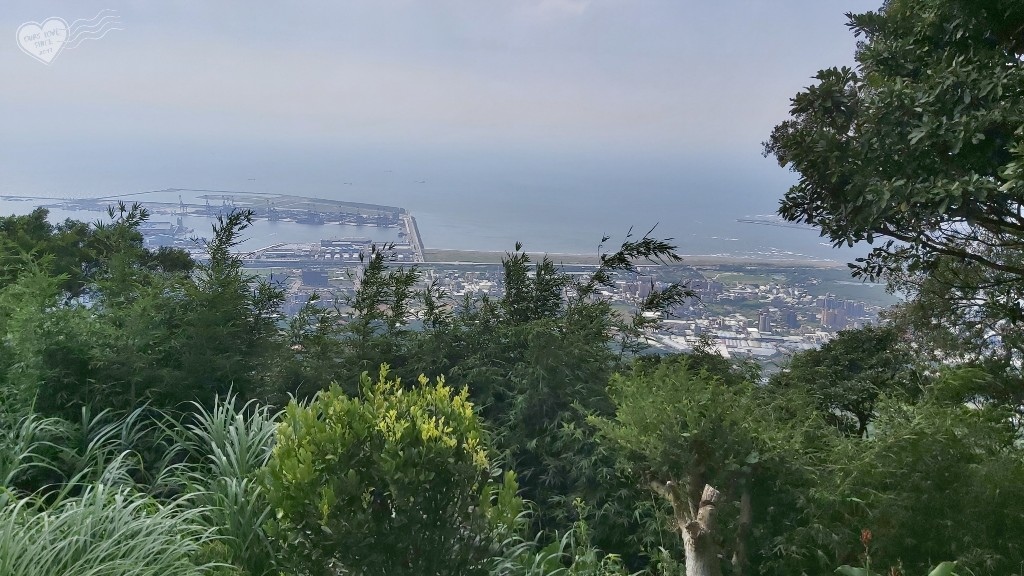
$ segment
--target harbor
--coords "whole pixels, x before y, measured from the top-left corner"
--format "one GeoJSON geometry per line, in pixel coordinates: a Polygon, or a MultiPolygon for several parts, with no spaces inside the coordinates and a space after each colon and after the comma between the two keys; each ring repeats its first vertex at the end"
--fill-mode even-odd
{"type": "Polygon", "coordinates": [[[105,213],[112,205],[137,203],[149,212],[150,218],[138,228],[148,247],[171,246],[188,250],[196,259],[205,256],[199,240],[209,236],[198,231],[210,229],[217,219],[238,210],[251,210],[257,225],[246,231],[247,240],[240,244],[239,251],[246,263],[256,266],[272,266],[289,263],[320,265],[331,263],[358,262],[360,253],[368,252],[371,246],[388,246],[397,261],[415,263],[424,261],[423,241],[415,219],[404,207],[307,197],[298,195],[202,189],[170,188],[161,190],[88,198],[71,198],[6,196],[0,199],[9,202],[31,202],[58,217],[72,217],[89,220],[82,215],[105,213]]]}

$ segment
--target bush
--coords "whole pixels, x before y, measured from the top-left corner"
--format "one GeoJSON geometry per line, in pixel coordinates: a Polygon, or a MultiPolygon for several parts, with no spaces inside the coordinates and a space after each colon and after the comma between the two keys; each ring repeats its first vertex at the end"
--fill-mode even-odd
{"type": "Polygon", "coordinates": [[[417,384],[405,389],[399,379],[388,379],[388,366],[383,364],[376,382],[362,374],[360,397],[348,397],[338,385],[318,394],[307,406],[293,400],[287,407],[266,472],[267,494],[276,515],[276,536],[281,540],[296,571],[311,574],[331,574],[343,569],[367,575],[420,575],[477,573],[487,552],[487,522],[478,504],[482,495],[488,494],[488,459],[483,443],[483,431],[465,390],[455,395],[441,377],[434,383],[421,376],[417,384]]]}

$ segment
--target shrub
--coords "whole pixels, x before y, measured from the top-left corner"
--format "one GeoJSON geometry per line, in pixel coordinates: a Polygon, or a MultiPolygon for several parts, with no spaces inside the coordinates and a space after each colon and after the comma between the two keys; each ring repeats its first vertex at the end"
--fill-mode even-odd
{"type": "Polygon", "coordinates": [[[306,406],[293,401],[287,407],[266,472],[267,495],[275,511],[277,536],[283,543],[296,570],[307,574],[330,574],[342,569],[366,575],[425,575],[477,573],[487,552],[487,523],[478,504],[482,494],[487,494],[488,460],[483,443],[483,431],[465,390],[456,394],[439,378],[433,383],[421,375],[418,383],[408,388],[388,376],[388,365],[383,365],[375,382],[365,372],[361,377],[359,397],[349,397],[336,385],[320,393],[306,406]]]}

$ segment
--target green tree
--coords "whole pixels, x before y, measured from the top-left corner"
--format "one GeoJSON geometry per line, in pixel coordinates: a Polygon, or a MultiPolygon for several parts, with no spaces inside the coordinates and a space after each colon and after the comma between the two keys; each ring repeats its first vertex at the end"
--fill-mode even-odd
{"type": "MultiPolygon", "coordinates": [[[[93,263],[79,263],[90,272],[80,276],[79,298],[65,288],[70,274],[53,275],[58,256],[49,253],[36,257],[36,248],[21,253],[17,275],[0,289],[0,327],[5,327],[0,364],[0,382],[10,394],[18,394],[22,407],[33,405],[36,411],[75,420],[83,407],[129,411],[142,401],[168,409],[193,400],[209,405],[217,395],[233,390],[246,399],[264,395],[276,386],[275,378],[293,362],[280,321],[281,287],[246,272],[234,251],[244,230],[251,224],[252,213],[236,212],[222,219],[213,227],[213,239],[207,243],[208,258],[199,265],[176,251],[150,252],[143,247],[136,227],[148,216],[142,208],[121,206],[118,211],[111,210],[113,221],[88,227],[90,254],[100,254],[93,263]]],[[[39,250],[49,241],[42,237],[39,250]]]]}
{"type": "Polygon", "coordinates": [[[100,268],[102,255],[95,244],[96,237],[94,228],[83,222],[68,220],[61,224],[53,225],[48,220],[48,211],[43,208],[38,208],[31,213],[23,216],[0,217],[0,287],[14,282],[29,262],[39,263],[48,258],[48,266],[55,275],[64,277],[60,288],[73,297],[81,294],[93,273],[100,268]]]}
{"type": "Polygon", "coordinates": [[[297,569],[306,574],[332,574],[342,568],[358,574],[403,574],[418,575],[471,574],[479,571],[487,549],[487,522],[478,509],[481,498],[490,498],[489,467],[483,430],[465,390],[457,394],[440,379],[432,384],[423,376],[416,386],[404,387],[399,380],[390,378],[385,364],[374,381],[364,373],[359,397],[349,397],[337,386],[318,394],[307,406],[294,401],[287,407],[266,472],[267,496],[276,513],[279,540],[287,547],[297,569]]]}
{"type": "Polygon", "coordinates": [[[786,524],[777,517],[791,515],[786,498],[780,496],[787,484],[801,485],[802,473],[786,461],[801,459],[806,446],[818,443],[824,430],[797,396],[775,397],[764,395],[753,383],[720,377],[700,367],[702,361],[683,357],[651,366],[642,366],[631,374],[612,378],[608,391],[615,406],[614,416],[590,419],[597,429],[601,443],[617,455],[625,472],[663,498],[670,508],[670,524],[683,543],[688,576],[759,573],[753,561],[764,554],[751,545],[766,542],[765,530],[773,524],[786,524]],[[753,523],[755,509],[759,514],[757,526],[753,523]]]}
{"type": "Polygon", "coordinates": [[[1023,7],[1016,1],[890,0],[880,11],[848,16],[855,35],[864,38],[857,49],[858,70],[832,68],[818,73],[819,83],[794,97],[790,120],[777,126],[765,150],[800,174],[800,182],[787,193],[780,211],[787,219],[815,224],[837,244],[888,236],[906,244],[910,251],[891,251],[888,246],[875,249],[878,258],[887,253],[925,263],[945,253],[983,264],[994,270],[1019,275],[1024,269],[1018,263],[1001,261],[999,250],[1016,246],[1024,229],[1016,208],[1021,192],[1014,168],[1020,162],[1021,124],[1024,119],[1023,7]],[[978,252],[985,244],[996,252],[978,252]]]}
{"type": "Polygon", "coordinates": [[[69,219],[57,225],[48,222],[48,211],[40,207],[28,215],[0,217],[0,288],[15,281],[29,263],[39,264],[45,262],[48,271],[61,279],[60,290],[69,298],[81,297],[101,275],[109,273],[110,266],[115,259],[156,270],[190,272],[194,264],[186,252],[179,249],[162,247],[155,251],[145,249],[142,244],[143,239],[136,227],[148,218],[148,212],[138,204],[128,206],[122,203],[109,209],[110,222],[98,221],[92,224],[69,219]]]}
{"type": "Polygon", "coordinates": [[[869,440],[848,437],[837,440],[815,471],[817,485],[809,491],[792,530],[780,534],[780,545],[790,552],[775,568],[788,573],[824,571],[840,563],[852,564],[862,561],[861,530],[869,530],[872,536],[871,559],[876,571],[884,572],[891,566],[900,566],[902,573],[925,573],[937,558],[954,558],[969,574],[1017,574],[1024,559],[1024,551],[1017,539],[1005,537],[1024,530],[1024,496],[1018,479],[1024,468],[1011,413],[1001,406],[970,406],[959,401],[959,374],[941,377],[916,405],[890,399],[879,403],[876,431],[869,440]]]}
{"type": "MultiPolygon", "coordinates": [[[[601,509],[620,487],[614,485],[614,463],[596,446],[586,413],[609,414],[612,408],[605,387],[614,370],[627,364],[635,353],[645,348],[647,331],[652,325],[643,312],[663,312],[693,295],[683,286],[675,284],[656,291],[637,305],[634,315],[622,317],[600,293],[622,275],[636,275],[638,262],[667,263],[680,261],[673,245],[647,235],[637,239],[629,234],[618,250],[601,254],[599,266],[587,275],[570,276],[545,256],[535,263],[519,243],[503,260],[503,293],[500,298],[464,304],[451,322],[443,322],[439,331],[459,334],[454,344],[441,334],[443,345],[434,349],[444,351],[453,363],[448,373],[450,380],[468,386],[473,399],[495,431],[495,445],[519,473],[525,498],[538,504],[541,512],[533,518],[538,529],[567,531],[576,519],[573,503],[578,497],[601,509]]],[[[603,526],[594,528],[594,540],[605,550],[622,542],[607,542],[603,526]]]]}
{"type": "Polygon", "coordinates": [[[213,228],[212,239],[205,243],[208,259],[198,265],[195,273],[186,278],[174,300],[173,319],[169,322],[170,334],[166,355],[160,359],[160,368],[169,369],[178,382],[168,381],[156,391],[160,404],[170,406],[178,402],[197,400],[207,404],[216,396],[235,392],[244,400],[265,395],[280,362],[284,357],[284,336],[278,324],[282,317],[279,308],[285,296],[280,285],[245,271],[242,261],[233,250],[242,241],[241,234],[252,225],[254,212],[242,209],[219,218],[213,228]]]}
{"type": "MultiPolygon", "coordinates": [[[[1024,317],[1024,262],[1020,257],[1024,226],[1019,206],[1024,190],[1024,6],[1016,0],[888,0],[879,11],[848,16],[850,29],[861,39],[856,54],[858,69],[833,68],[819,72],[813,85],[793,98],[790,119],[775,127],[764,152],[799,173],[799,182],[786,193],[778,212],[788,220],[812,224],[837,245],[866,241],[875,247],[854,265],[856,275],[894,278],[900,287],[912,289],[937,271],[947,299],[974,316],[970,322],[1010,329],[1024,317]]],[[[961,314],[945,321],[965,319],[961,314]]]]}
{"type": "Polygon", "coordinates": [[[56,278],[42,269],[45,265],[30,263],[18,278],[9,284],[0,288],[0,350],[0,414],[16,419],[32,412],[38,390],[39,382],[43,380],[50,369],[44,359],[42,352],[52,341],[50,337],[53,312],[60,304],[60,278],[56,278]]]}
{"type": "Polygon", "coordinates": [[[386,362],[394,366],[397,372],[413,380],[420,373],[441,374],[448,365],[429,365],[408,359],[417,337],[409,325],[414,318],[413,307],[423,294],[414,288],[422,275],[417,267],[389,267],[396,255],[392,245],[373,246],[368,254],[361,255],[362,266],[356,277],[357,286],[352,295],[336,299],[333,303],[325,303],[319,293],[314,293],[293,318],[289,320],[286,334],[289,346],[295,353],[278,387],[278,395],[289,394],[305,400],[334,383],[339,383],[351,395],[358,394],[357,382],[361,373],[372,370],[386,362]]]}
{"type": "Polygon", "coordinates": [[[838,336],[821,347],[796,354],[784,370],[772,376],[771,385],[786,388],[798,388],[814,399],[821,413],[839,429],[846,433],[865,436],[875,412],[875,406],[881,396],[888,394],[900,394],[911,398],[919,391],[917,377],[913,370],[914,356],[900,344],[901,334],[892,326],[870,327],[841,331],[838,336]]]}

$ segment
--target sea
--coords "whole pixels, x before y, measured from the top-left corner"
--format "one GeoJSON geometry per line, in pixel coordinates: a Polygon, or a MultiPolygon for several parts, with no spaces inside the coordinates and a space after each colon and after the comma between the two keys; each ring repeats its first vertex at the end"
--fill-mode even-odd
{"type": "MultiPolygon", "coordinates": [[[[204,149],[170,147],[158,153],[150,146],[114,152],[101,147],[94,151],[79,149],[72,155],[51,151],[48,161],[0,161],[0,214],[24,214],[38,204],[57,202],[22,198],[88,198],[176,200],[177,193],[137,194],[174,188],[288,194],[404,207],[415,216],[426,248],[493,251],[511,251],[517,242],[535,252],[591,254],[613,247],[630,235],[671,239],[680,254],[774,260],[846,262],[867,251],[866,247],[836,250],[812,228],[781,226],[776,214],[779,200],[796,177],[752,149],[730,154],[638,154],[599,152],[458,150],[401,152],[382,149],[204,149]]],[[[322,238],[360,236],[383,242],[396,240],[394,229],[334,225],[329,227],[283,222],[258,221],[249,232],[248,247],[283,242],[314,242],[322,238]]],[[[189,216],[184,223],[200,236],[209,236],[210,220],[189,216]]],[[[56,210],[52,218],[104,219],[103,213],[66,213],[56,210]]],[[[170,216],[156,215],[153,220],[171,220],[170,216]]]]}

